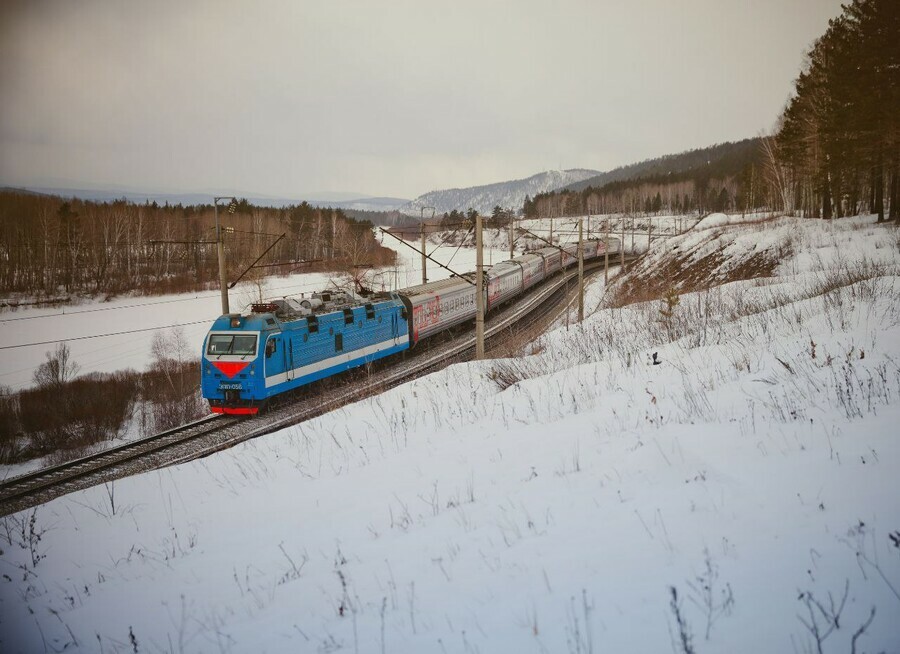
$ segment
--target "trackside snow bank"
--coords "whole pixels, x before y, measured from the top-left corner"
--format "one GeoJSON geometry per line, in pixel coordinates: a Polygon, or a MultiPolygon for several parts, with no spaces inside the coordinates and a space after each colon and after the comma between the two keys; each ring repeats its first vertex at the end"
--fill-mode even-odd
{"type": "MultiPolygon", "coordinates": [[[[737,281],[681,296],[667,318],[660,301],[596,310],[581,325],[548,333],[521,358],[458,365],[326,416],[207,459],[81,492],[2,520],[0,532],[0,638],[3,651],[203,651],[520,652],[679,651],[687,639],[695,652],[817,651],[850,652],[900,650],[895,618],[900,608],[900,501],[895,485],[900,466],[900,255],[897,231],[864,218],[829,222],[782,220],[771,227],[790,242],[772,278],[737,281]]],[[[764,227],[728,227],[719,245],[770,238],[764,227]]],[[[603,305],[596,286],[588,306],[603,305]]]]}

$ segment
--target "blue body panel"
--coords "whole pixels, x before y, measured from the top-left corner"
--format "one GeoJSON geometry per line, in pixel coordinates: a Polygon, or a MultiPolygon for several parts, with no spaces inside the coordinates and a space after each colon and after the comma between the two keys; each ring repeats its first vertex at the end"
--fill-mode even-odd
{"type": "Polygon", "coordinates": [[[240,317],[222,316],[215,321],[204,343],[201,387],[203,396],[215,412],[253,413],[269,398],[331,375],[401,352],[409,348],[408,322],[404,316],[404,305],[398,297],[388,300],[290,321],[282,321],[267,313],[240,317]],[[258,335],[256,350],[252,355],[209,354],[209,336],[228,334],[258,335]],[[239,321],[238,326],[232,327],[232,320],[239,321]]]}

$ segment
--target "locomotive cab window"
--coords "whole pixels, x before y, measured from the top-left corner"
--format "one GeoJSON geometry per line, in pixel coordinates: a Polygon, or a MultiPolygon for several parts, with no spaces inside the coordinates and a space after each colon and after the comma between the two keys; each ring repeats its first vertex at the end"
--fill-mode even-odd
{"type": "Polygon", "coordinates": [[[277,342],[274,338],[267,341],[266,346],[266,357],[269,358],[277,351],[277,342]]]}
{"type": "Polygon", "coordinates": [[[372,319],[375,317],[375,313],[374,306],[370,303],[365,305],[366,318],[368,319],[372,319]]]}
{"type": "Polygon", "coordinates": [[[247,356],[256,354],[256,343],[257,339],[255,335],[214,334],[210,336],[208,343],[207,354],[216,356],[229,355],[236,355],[247,356]]]}
{"type": "Polygon", "coordinates": [[[352,309],[344,309],[343,314],[344,312],[344,323],[347,325],[353,324],[354,318],[352,309]]]}
{"type": "Polygon", "coordinates": [[[309,333],[314,333],[318,332],[318,318],[315,316],[311,316],[307,318],[307,324],[309,333]]]}

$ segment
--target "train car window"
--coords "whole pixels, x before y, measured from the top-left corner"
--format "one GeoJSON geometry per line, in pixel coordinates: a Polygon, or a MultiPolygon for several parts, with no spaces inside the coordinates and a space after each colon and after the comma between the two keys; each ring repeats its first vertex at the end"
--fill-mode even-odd
{"type": "Polygon", "coordinates": [[[368,319],[372,319],[375,317],[375,313],[374,306],[370,303],[369,303],[365,305],[366,317],[368,319]]]}
{"type": "Polygon", "coordinates": [[[307,318],[307,322],[309,333],[318,333],[318,318],[315,316],[310,316],[307,318]]]}
{"type": "Polygon", "coordinates": [[[353,324],[354,318],[352,309],[347,308],[343,310],[344,316],[344,321],[346,325],[353,324]]]}
{"type": "Polygon", "coordinates": [[[335,335],[335,352],[339,352],[343,351],[343,335],[339,333],[335,335]]]}

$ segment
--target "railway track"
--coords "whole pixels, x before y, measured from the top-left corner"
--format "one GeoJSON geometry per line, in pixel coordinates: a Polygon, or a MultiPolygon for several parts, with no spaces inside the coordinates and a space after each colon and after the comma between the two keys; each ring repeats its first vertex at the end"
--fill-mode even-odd
{"type": "MultiPolygon", "coordinates": [[[[46,502],[68,493],[140,472],[197,459],[234,446],[239,443],[301,423],[361,399],[372,396],[470,357],[475,349],[474,332],[470,331],[419,353],[405,361],[394,362],[381,368],[376,377],[364,377],[332,388],[322,387],[303,393],[299,399],[257,418],[243,419],[220,415],[210,416],[147,438],[117,446],[92,455],[16,477],[0,483],[0,517],[46,502]]],[[[565,302],[578,270],[568,270],[536,287],[527,295],[488,319],[485,324],[486,347],[493,348],[525,323],[531,324],[547,318],[565,302]]],[[[603,269],[602,262],[585,265],[585,276],[603,269]]]]}

